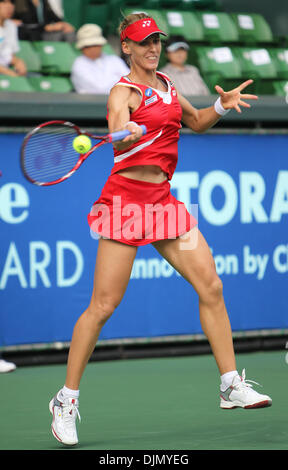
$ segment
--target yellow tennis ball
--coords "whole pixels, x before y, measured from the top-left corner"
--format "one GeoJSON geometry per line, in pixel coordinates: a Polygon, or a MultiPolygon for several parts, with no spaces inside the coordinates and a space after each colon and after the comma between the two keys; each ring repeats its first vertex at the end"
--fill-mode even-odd
{"type": "Polygon", "coordinates": [[[92,147],[92,143],[90,138],[88,136],[84,135],[81,135],[74,138],[73,143],[73,147],[75,151],[81,154],[87,153],[91,148],[92,147]]]}

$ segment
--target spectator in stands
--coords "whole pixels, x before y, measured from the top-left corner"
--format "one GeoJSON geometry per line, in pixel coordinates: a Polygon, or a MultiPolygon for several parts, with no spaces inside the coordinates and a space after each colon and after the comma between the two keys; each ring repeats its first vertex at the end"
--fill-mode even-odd
{"type": "Polygon", "coordinates": [[[63,11],[59,2],[57,4],[49,3],[49,0],[14,0],[15,8],[14,19],[17,23],[19,28],[19,39],[26,40],[43,40],[75,42],[76,35],[74,27],[63,19],[59,14],[63,16],[63,11]]]}
{"type": "Polygon", "coordinates": [[[53,12],[60,18],[63,20],[64,20],[64,12],[63,1],[61,0],[48,0],[48,3],[53,12]]]}
{"type": "Polygon", "coordinates": [[[25,76],[27,73],[27,69],[24,61],[15,55],[19,50],[17,27],[11,19],[14,11],[14,6],[10,0],[0,0],[0,74],[15,76],[25,76]]]}
{"type": "Polygon", "coordinates": [[[175,85],[180,94],[188,96],[191,95],[209,95],[210,92],[199,72],[198,68],[192,65],[186,64],[188,54],[189,46],[182,36],[176,36],[169,38],[166,44],[166,56],[169,62],[160,70],[169,76],[175,85]]]}
{"type": "Polygon", "coordinates": [[[105,55],[102,50],[107,41],[102,34],[102,29],[97,24],[86,24],[79,29],[77,33],[77,38],[76,47],[81,50],[82,54],[76,59],[72,67],[71,80],[73,84],[74,88],[77,93],[104,94],[108,94],[113,86],[122,76],[127,75],[130,71],[124,61],[116,55],[105,55]]]}

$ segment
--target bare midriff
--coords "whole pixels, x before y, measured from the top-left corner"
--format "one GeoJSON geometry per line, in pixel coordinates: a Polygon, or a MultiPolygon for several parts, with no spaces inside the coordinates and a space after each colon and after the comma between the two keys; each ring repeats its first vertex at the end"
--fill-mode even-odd
{"type": "Polygon", "coordinates": [[[160,167],[156,165],[138,165],[134,166],[118,171],[117,173],[123,176],[128,178],[137,180],[142,181],[154,183],[161,183],[168,179],[166,173],[164,173],[160,167]]]}

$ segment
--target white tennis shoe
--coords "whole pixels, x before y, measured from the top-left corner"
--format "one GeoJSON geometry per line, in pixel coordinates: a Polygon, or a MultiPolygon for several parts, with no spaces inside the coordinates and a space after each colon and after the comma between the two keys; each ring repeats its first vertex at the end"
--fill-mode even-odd
{"type": "Polygon", "coordinates": [[[63,444],[72,446],[78,444],[78,439],[76,425],[76,419],[78,415],[79,421],[82,421],[78,410],[79,400],[70,398],[64,400],[60,395],[59,391],[58,394],[50,401],[49,405],[49,409],[53,417],[51,428],[53,436],[60,442],[63,444]]]}
{"type": "Polygon", "coordinates": [[[268,395],[264,395],[259,393],[253,389],[253,384],[259,385],[258,383],[251,380],[245,380],[245,369],[243,369],[242,376],[235,376],[230,387],[229,387],[224,391],[220,391],[220,407],[223,409],[231,409],[239,407],[246,409],[253,408],[260,408],[267,407],[272,405],[272,399],[268,395]]]}
{"type": "Polygon", "coordinates": [[[2,359],[0,361],[0,373],[6,373],[14,371],[16,369],[16,365],[13,363],[6,361],[2,359]]]}

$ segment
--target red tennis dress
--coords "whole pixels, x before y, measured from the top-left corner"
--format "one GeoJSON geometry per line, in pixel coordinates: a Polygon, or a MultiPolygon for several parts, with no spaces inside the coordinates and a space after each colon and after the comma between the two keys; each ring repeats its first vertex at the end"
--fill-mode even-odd
{"type": "Polygon", "coordinates": [[[179,132],[181,125],[182,110],[177,97],[177,92],[169,78],[164,74],[156,72],[169,89],[166,93],[141,84],[133,83],[126,77],[122,77],[115,86],[125,86],[132,87],[138,91],[141,96],[141,103],[137,110],[130,115],[130,120],[147,126],[147,133],[127,150],[121,151],[114,150],[114,166],[98,200],[94,204],[88,216],[88,221],[93,236],[112,239],[129,245],[140,246],[159,240],[177,238],[190,230],[197,224],[197,220],[188,212],[184,204],[176,199],[171,193],[170,181],[177,165],[179,132]],[[125,177],[116,172],[137,165],[158,165],[167,175],[167,180],[161,183],[149,183],[125,177]]]}

